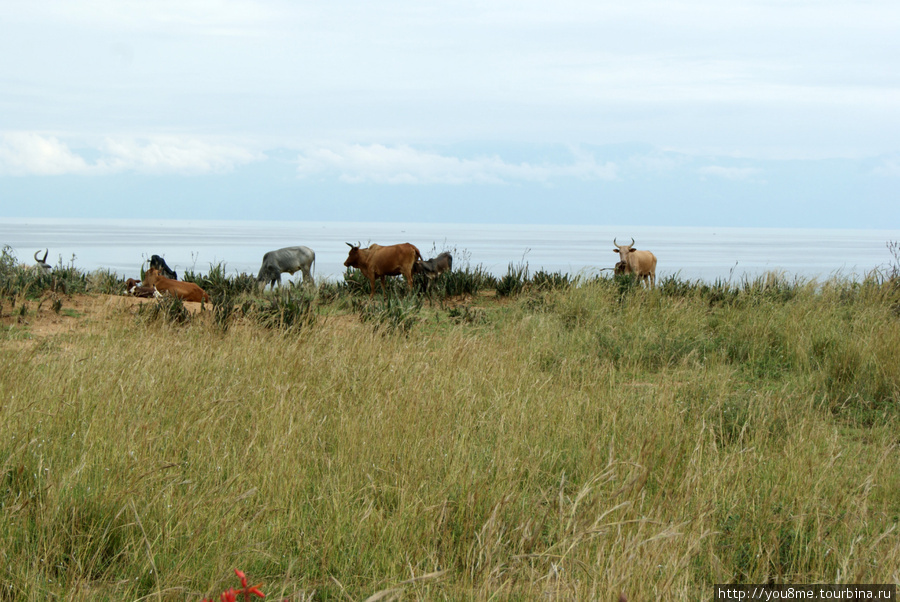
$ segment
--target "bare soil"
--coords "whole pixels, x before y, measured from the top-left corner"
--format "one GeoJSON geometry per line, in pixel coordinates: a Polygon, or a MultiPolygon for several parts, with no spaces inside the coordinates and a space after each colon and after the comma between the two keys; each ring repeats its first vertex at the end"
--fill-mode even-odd
{"type": "MultiPolygon", "coordinates": [[[[0,305],[0,329],[6,333],[6,340],[28,340],[35,341],[71,332],[93,321],[103,318],[113,312],[128,311],[134,313],[141,304],[156,301],[151,299],[119,295],[89,294],[63,295],[48,292],[39,300],[21,300],[14,306],[7,302],[0,305]]],[[[184,306],[193,313],[200,312],[201,303],[185,302],[184,306]]]]}

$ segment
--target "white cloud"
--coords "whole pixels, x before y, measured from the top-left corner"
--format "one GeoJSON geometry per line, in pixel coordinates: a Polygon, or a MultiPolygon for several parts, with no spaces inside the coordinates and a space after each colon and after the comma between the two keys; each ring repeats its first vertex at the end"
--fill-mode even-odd
{"type": "Polygon", "coordinates": [[[298,157],[298,172],[302,178],[319,174],[335,174],[343,181],[357,183],[416,184],[494,184],[518,182],[548,183],[557,178],[576,178],[586,180],[611,180],[617,178],[617,167],[613,162],[598,163],[592,154],[573,151],[573,162],[566,164],[554,164],[510,163],[495,155],[472,158],[462,158],[418,150],[406,145],[391,147],[378,144],[366,145],[352,145],[311,150],[298,157]]]}
{"type": "Polygon", "coordinates": [[[706,166],[698,169],[698,173],[705,176],[710,176],[723,178],[733,180],[748,180],[761,173],[761,169],[749,167],[734,167],[712,166],[706,166]]]}
{"type": "Polygon", "coordinates": [[[236,166],[258,160],[260,156],[240,147],[224,144],[213,144],[193,139],[186,139],[175,137],[157,137],[144,142],[128,139],[107,139],[104,144],[106,155],[98,161],[97,168],[102,171],[120,172],[128,170],[149,173],[219,173],[233,170],[236,166]]]}
{"type": "Polygon", "coordinates": [[[172,137],[155,137],[144,140],[107,138],[97,150],[101,156],[92,164],[56,137],[29,132],[0,134],[0,174],[19,176],[32,175],[99,175],[129,171],[142,173],[161,174],[177,173],[184,174],[220,173],[230,171],[239,165],[259,160],[261,156],[244,148],[230,144],[216,144],[188,138],[172,137]]]}
{"type": "Polygon", "coordinates": [[[17,175],[55,175],[85,173],[91,169],[84,159],[71,151],[67,146],[54,137],[24,132],[19,133],[10,133],[0,136],[0,174],[17,175]]]}

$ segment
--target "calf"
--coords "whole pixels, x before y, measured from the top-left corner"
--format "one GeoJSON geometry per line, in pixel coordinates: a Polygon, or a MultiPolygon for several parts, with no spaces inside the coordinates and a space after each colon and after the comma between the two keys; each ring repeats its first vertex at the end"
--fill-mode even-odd
{"type": "Polygon", "coordinates": [[[126,290],[126,294],[140,298],[161,297],[161,295],[155,287],[151,286],[141,286],[141,282],[130,278],[126,282],[125,286],[126,290]]]}
{"type": "Polygon", "coordinates": [[[154,286],[160,293],[172,295],[186,301],[199,302],[203,301],[210,302],[210,297],[204,290],[195,283],[179,281],[167,278],[161,275],[159,271],[155,268],[150,268],[145,274],[143,282],[143,286],[154,286]]]}
{"type": "Polygon", "coordinates": [[[443,273],[452,270],[452,255],[448,252],[442,252],[436,257],[426,260],[417,260],[413,267],[413,274],[424,274],[425,278],[422,282],[422,292],[427,291],[430,283],[443,273]]]}
{"type": "Polygon", "coordinates": [[[413,273],[423,273],[429,280],[433,280],[443,273],[452,270],[452,255],[448,252],[442,252],[437,257],[426,260],[417,260],[413,267],[413,273]]]}

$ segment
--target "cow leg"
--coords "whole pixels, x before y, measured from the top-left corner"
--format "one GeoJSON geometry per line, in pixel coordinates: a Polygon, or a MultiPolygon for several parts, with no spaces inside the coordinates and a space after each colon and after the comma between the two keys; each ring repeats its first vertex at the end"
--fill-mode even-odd
{"type": "Polygon", "coordinates": [[[315,283],[313,278],[308,268],[302,268],[303,280],[304,285],[308,283],[315,288],[315,283]]]}
{"type": "Polygon", "coordinates": [[[411,269],[407,271],[403,271],[403,275],[405,279],[409,292],[413,292],[414,288],[413,277],[412,270],[411,269]]]}

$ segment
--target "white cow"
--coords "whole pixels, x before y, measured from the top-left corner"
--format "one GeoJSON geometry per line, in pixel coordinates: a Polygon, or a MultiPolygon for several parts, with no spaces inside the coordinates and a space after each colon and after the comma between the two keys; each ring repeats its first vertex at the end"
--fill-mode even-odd
{"type": "MultiPolygon", "coordinates": [[[[619,253],[620,261],[625,274],[635,273],[642,282],[649,281],[650,288],[654,287],[655,283],[657,259],[651,251],[638,250],[633,247],[635,241],[633,237],[630,245],[618,245],[614,237],[615,253],[619,253]]],[[[619,273],[619,265],[617,264],[615,273],[619,273]]]]}
{"type": "Polygon", "coordinates": [[[313,250],[305,246],[292,246],[268,252],[264,255],[261,267],[257,279],[264,287],[270,284],[274,287],[276,283],[280,285],[282,273],[286,272],[292,275],[298,271],[302,271],[304,284],[309,283],[315,285],[312,273],[315,261],[315,254],[313,250]]]}

